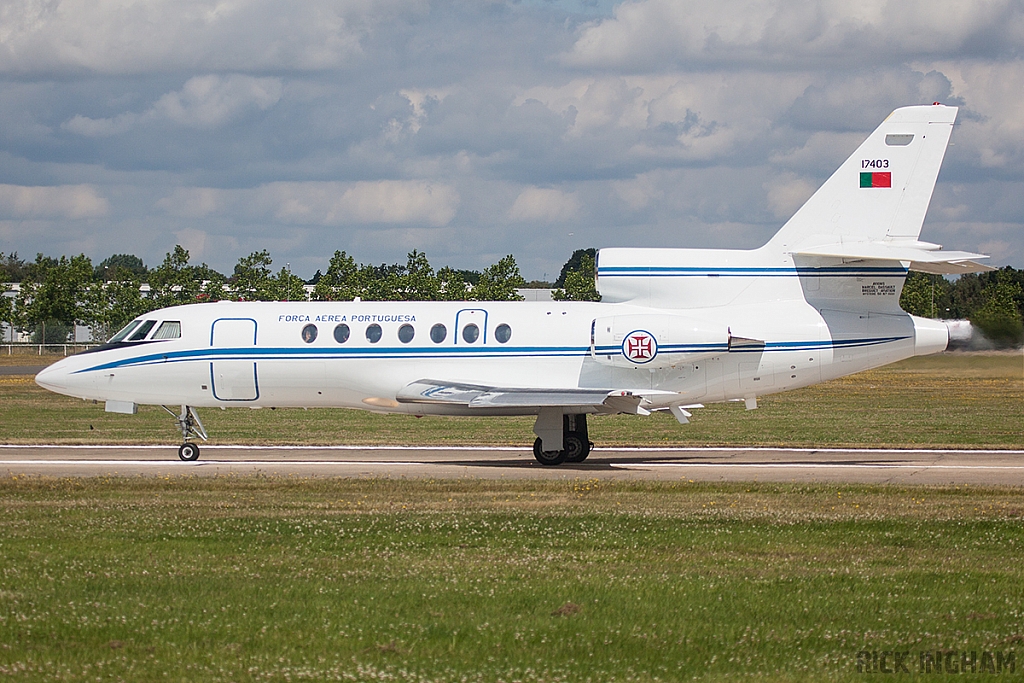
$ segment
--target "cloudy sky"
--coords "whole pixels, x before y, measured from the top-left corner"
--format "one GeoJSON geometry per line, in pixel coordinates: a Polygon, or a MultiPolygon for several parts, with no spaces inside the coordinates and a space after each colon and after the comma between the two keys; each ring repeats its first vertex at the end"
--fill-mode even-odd
{"type": "Polygon", "coordinates": [[[340,248],[364,262],[400,262],[413,247],[425,251],[433,264],[479,269],[513,252],[527,278],[553,277],[574,248],[630,245],[752,248],[761,245],[885,116],[897,106],[937,101],[962,107],[922,237],[949,247],[991,253],[994,265],[1024,265],[1024,0],[626,0],[47,0],[0,1],[0,252],[86,254],[98,262],[113,253],[135,253],[154,266],[177,242],[218,270],[229,271],[238,257],[263,248],[307,278],[340,248]]]}

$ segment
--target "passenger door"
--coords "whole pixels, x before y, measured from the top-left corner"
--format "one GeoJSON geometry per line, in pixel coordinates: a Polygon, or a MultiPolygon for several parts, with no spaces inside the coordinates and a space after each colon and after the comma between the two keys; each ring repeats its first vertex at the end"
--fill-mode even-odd
{"type": "Polygon", "coordinates": [[[487,311],[482,309],[464,309],[457,312],[454,339],[454,344],[460,346],[484,345],[488,342],[487,311]],[[473,327],[476,327],[476,335],[473,334],[473,327]]]}
{"type": "Polygon", "coordinates": [[[221,401],[253,401],[259,399],[259,391],[256,360],[251,359],[251,352],[255,351],[257,339],[257,322],[250,318],[223,318],[214,321],[211,330],[211,347],[224,353],[215,353],[214,360],[210,363],[211,383],[214,398],[221,401]]]}

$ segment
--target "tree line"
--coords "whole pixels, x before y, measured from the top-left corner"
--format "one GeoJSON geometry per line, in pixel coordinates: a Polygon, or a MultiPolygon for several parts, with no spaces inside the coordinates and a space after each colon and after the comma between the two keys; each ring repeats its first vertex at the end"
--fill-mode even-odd
{"type": "MultiPolygon", "coordinates": [[[[129,321],[151,310],[176,305],[227,299],[269,301],[294,300],[446,300],[505,301],[522,299],[515,290],[525,287],[553,288],[556,300],[600,301],[594,280],[596,249],[577,249],[566,262],[555,282],[525,281],[512,254],[481,271],[457,270],[446,266],[435,270],[423,252],[412,250],[405,263],[373,265],[359,263],[344,251],[335,251],[325,272],[319,270],[307,282],[285,267],[274,272],[271,254],[265,249],[240,258],[228,276],[204,264],[191,264],[189,252],[178,244],[156,268],[148,268],[138,256],[117,253],[94,266],[86,255],[51,257],[40,254],[30,263],[13,254],[0,254],[0,281],[21,284],[16,297],[0,296],[0,321],[31,335],[34,342],[60,343],[68,340],[76,325],[90,326],[96,339],[106,338],[129,321]]],[[[902,308],[912,314],[930,318],[967,319],[997,345],[1014,346],[1024,341],[1024,272],[1008,266],[993,272],[963,275],[955,280],[914,272],[909,273],[900,300],[902,308]]]]}
{"type": "Polygon", "coordinates": [[[924,317],[946,319],[967,319],[998,347],[1019,346],[1024,339],[1024,271],[1007,266],[992,272],[965,274],[952,281],[940,276],[914,272],[909,273],[900,300],[901,307],[909,313],[924,317]]]}
{"type": "MultiPolygon", "coordinates": [[[[374,265],[359,263],[345,251],[335,251],[325,272],[319,271],[307,282],[286,267],[274,271],[269,250],[257,251],[239,259],[230,275],[225,275],[204,264],[191,264],[189,252],[178,244],[156,268],[148,268],[138,256],[117,253],[94,266],[86,255],[52,257],[39,254],[32,263],[19,258],[17,253],[0,254],[0,282],[20,284],[15,297],[0,296],[0,320],[24,333],[30,333],[34,343],[61,343],[69,340],[76,325],[91,327],[95,339],[106,339],[126,323],[151,310],[176,305],[224,300],[253,301],[317,300],[321,301],[362,300],[459,300],[494,301],[522,300],[515,290],[528,286],[551,287],[549,282],[526,283],[512,254],[481,271],[433,268],[424,253],[414,249],[403,263],[374,265]]],[[[556,296],[564,299],[593,298],[593,250],[579,250],[560,276],[556,296]],[[572,273],[589,265],[589,287],[576,288],[581,278],[572,273]],[[571,276],[567,291],[564,284],[567,272],[571,276]]]]}

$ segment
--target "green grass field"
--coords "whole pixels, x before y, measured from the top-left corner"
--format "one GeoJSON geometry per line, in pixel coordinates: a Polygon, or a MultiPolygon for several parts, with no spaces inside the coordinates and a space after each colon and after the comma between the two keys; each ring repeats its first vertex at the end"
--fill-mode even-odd
{"type": "MultiPolygon", "coordinates": [[[[1024,667],[1024,489],[679,483],[426,481],[222,477],[57,479],[7,476],[0,483],[0,676],[29,681],[514,681],[863,680],[874,660],[858,653],[890,653],[876,665],[917,679],[922,652],[982,679],[1014,680],[1024,667]]],[[[709,406],[686,428],[666,416],[595,418],[591,430],[598,444],[727,444],[1024,446],[1024,384],[1020,356],[951,354],[914,360],[808,389],[765,398],[753,413],[735,405],[709,406]]],[[[202,414],[217,443],[523,444],[530,441],[530,419],[407,418],[341,410],[213,411],[202,414]]],[[[133,416],[105,414],[99,405],[48,394],[24,377],[0,376],[0,442],[171,443],[175,437],[169,420],[152,408],[133,416]]]]}
{"type": "MultiPolygon", "coordinates": [[[[763,397],[757,411],[744,411],[741,404],[715,404],[696,411],[691,425],[681,426],[667,412],[648,416],[598,416],[590,419],[591,437],[598,445],[751,445],[1024,448],[1024,362],[1020,354],[943,354],[915,359],[800,390],[763,397]]],[[[531,445],[533,418],[492,418],[416,417],[337,409],[213,410],[199,411],[214,443],[229,444],[531,445]]],[[[174,444],[178,437],[171,418],[158,407],[143,406],[135,416],[104,413],[102,405],[56,395],[37,387],[30,377],[0,376],[0,443],[145,444],[174,444]]]]}
{"type": "Polygon", "coordinates": [[[987,489],[563,482],[425,482],[247,478],[59,480],[9,477],[0,481],[0,675],[27,681],[666,681],[740,679],[778,681],[864,680],[857,668],[858,651],[907,653],[903,666],[916,675],[921,652],[973,656],[978,673],[1000,661],[1000,680],[1018,679],[1024,668],[1024,522],[1024,491],[987,489]]]}

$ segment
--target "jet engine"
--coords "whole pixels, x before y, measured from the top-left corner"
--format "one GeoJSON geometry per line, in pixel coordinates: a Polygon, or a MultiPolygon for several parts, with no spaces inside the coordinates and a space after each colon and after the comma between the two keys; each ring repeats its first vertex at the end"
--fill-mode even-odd
{"type": "Polygon", "coordinates": [[[643,314],[639,315],[622,315],[595,319],[592,324],[591,345],[591,355],[597,362],[618,367],[659,369],[673,367],[680,363],[688,363],[698,359],[719,355],[729,350],[730,336],[728,327],[676,315],[643,314]]]}

